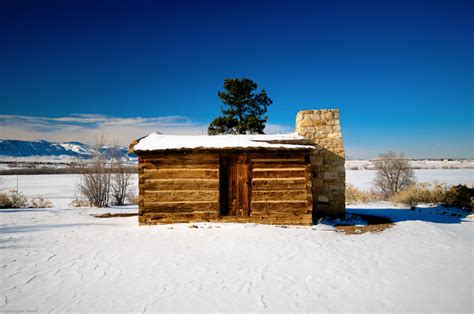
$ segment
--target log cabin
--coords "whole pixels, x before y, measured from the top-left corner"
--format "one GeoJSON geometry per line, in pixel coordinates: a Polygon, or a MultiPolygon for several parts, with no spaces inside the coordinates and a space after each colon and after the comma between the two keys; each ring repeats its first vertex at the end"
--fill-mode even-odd
{"type": "Polygon", "coordinates": [[[277,135],[239,135],[193,136],[163,135],[157,132],[132,142],[130,148],[138,157],[139,197],[139,213],[138,218],[140,224],[158,224],[200,222],[248,222],[270,224],[287,224],[310,225],[322,216],[340,216],[344,214],[344,207],[341,211],[341,197],[344,205],[344,162],[340,155],[343,138],[336,135],[340,133],[338,110],[314,110],[298,112],[296,133],[277,135]]]}

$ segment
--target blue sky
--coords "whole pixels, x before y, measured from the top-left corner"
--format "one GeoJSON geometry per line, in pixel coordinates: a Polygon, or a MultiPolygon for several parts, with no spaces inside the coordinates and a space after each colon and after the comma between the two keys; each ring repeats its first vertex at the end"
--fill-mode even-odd
{"type": "Polygon", "coordinates": [[[0,2],[0,34],[2,41],[0,52],[0,136],[4,138],[94,141],[94,137],[101,131],[120,144],[155,130],[180,134],[203,134],[208,123],[220,113],[218,94],[225,78],[248,77],[265,89],[274,102],[269,108],[269,132],[292,131],[297,111],[304,109],[340,108],[347,155],[356,158],[372,157],[389,149],[405,153],[413,158],[474,157],[473,122],[474,92],[474,18],[473,1],[162,1],[47,1],[10,1],[0,2]]]}

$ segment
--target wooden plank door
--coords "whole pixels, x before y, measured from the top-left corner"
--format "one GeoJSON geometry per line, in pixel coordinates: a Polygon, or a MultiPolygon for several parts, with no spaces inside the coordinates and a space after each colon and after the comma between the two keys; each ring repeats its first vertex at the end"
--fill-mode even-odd
{"type": "Polygon", "coordinates": [[[237,207],[236,211],[238,216],[247,217],[250,215],[250,179],[250,169],[249,162],[247,156],[243,155],[239,155],[236,162],[237,182],[237,207]]]}
{"type": "Polygon", "coordinates": [[[223,216],[240,216],[242,217],[249,216],[250,212],[250,198],[249,194],[250,178],[249,164],[245,155],[230,155],[221,157],[220,166],[220,214],[223,216]]]}

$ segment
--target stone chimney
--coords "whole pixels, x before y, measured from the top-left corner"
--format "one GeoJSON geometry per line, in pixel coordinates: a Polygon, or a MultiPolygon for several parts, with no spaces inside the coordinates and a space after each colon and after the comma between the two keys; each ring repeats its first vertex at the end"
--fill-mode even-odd
{"type": "Polygon", "coordinates": [[[312,153],[311,160],[313,179],[312,185],[314,205],[313,212],[315,218],[327,216],[334,217],[343,217],[345,214],[345,155],[339,118],[339,110],[335,109],[327,110],[307,110],[298,112],[296,119],[296,132],[300,135],[312,141],[316,146],[316,150],[312,153]]]}

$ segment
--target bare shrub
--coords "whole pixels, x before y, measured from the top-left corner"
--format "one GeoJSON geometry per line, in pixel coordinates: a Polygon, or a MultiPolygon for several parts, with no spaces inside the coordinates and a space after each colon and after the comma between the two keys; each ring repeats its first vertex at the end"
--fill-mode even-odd
{"type": "Polygon", "coordinates": [[[11,208],[11,203],[7,193],[0,193],[0,208],[11,208]]]}
{"type": "Polygon", "coordinates": [[[116,158],[113,165],[113,173],[111,177],[111,194],[113,201],[113,205],[124,205],[126,200],[129,188],[131,184],[131,175],[128,170],[124,163],[121,159],[116,158]]]}
{"type": "Polygon", "coordinates": [[[101,207],[105,207],[109,204],[110,181],[110,171],[107,159],[103,156],[99,154],[93,158],[92,162],[86,167],[84,167],[82,175],[82,180],[80,185],[81,193],[88,199],[91,206],[101,207]]]}
{"type": "Polygon", "coordinates": [[[392,202],[402,204],[409,207],[413,209],[417,207],[421,203],[432,203],[433,198],[432,194],[432,190],[430,188],[430,184],[426,183],[420,183],[418,184],[414,184],[407,188],[402,191],[397,192],[392,198],[392,202]]]}
{"type": "Polygon", "coordinates": [[[0,194],[0,208],[17,208],[28,207],[28,199],[25,195],[20,192],[16,190],[10,190],[9,192],[1,193],[0,194]]]}
{"type": "Polygon", "coordinates": [[[345,195],[346,203],[348,204],[365,203],[372,201],[378,200],[378,196],[374,193],[370,191],[365,191],[358,188],[351,184],[347,184],[346,186],[345,195]]]}
{"type": "Polygon", "coordinates": [[[448,186],[445,184],[440,183],[436,181],[435,182],[432,186],[431,193],[431,200],[430,202],[434,204],[446,204],[446,199],[448,190],[448,186]]]}
{"type": "Polygon", "coordinates": [[[128,203],[131,205],[137,205],[138,203],[138,197],[136,193],[134,192],[129,192],[127,196],[128,203]]]}
{"type": "Polygon", "coordinates": [[[448,187],[446,185],[435,182],[434,184],[422,183],[412,185],[406,189],[395,194],[392,198],[392,202],[402,204],[408,206],[413,209],[422,203],[431,204],[441,204],[448,207],[453,207],[460,208],[465,210],[472,211],[474,200],[474,189],[470,188],[465,185],[459,185],[448,187]]]}
{"type": "Polygon", "coordinates": [[[68,205],[71,207],[89,207],[90,205],[89,201],[84,199],[76,198],[68,205]]]}
{"type": "Polygon", "coordinates": [[[8,195],[7,197],[7,193],[0,193],[0,208],[8,208],[9,200],[8,195]]]}
{"type": "Polygon", "coordinates": [[[49,208],[53,207],[53,205],[51,201],[47,199],[43,196],[38,196],[31,199],[30,199],[29,203],[29,207],[34,208],[49,208]]]}
{"type": "Polygon", "coordinates": [[[451,187],[446,193],[445,202],[445,206],[451,207],[455,207],[463,209],[472,212],[474,205],[474,188],[470,188],[465,185],[457,185],[451,187]]]}
{"type": "Polygon", "coordinates": [[[391,151],[380,155],[374,160],[372,162],[377,172],[374,181],[376,191],[385,199],[389,199],[398,192],[408,187],[414,183],[415,179],[413,170],[409,163],[409,160],[405,158],[403,154],[397,154],[391,151]]]}
{"type": "Polygon", "coordinates": [[[88,199],[90,206],[101,207],[106,207],[109,202],[109,198],[111,182],[111,178],[110,163],[103,149],[106,137],[102,136],[95,141],[97,142],[94,155],[90,161],[82,165],[82,177],[79,186],[82,195],[83,195],[88,199]]]}
{"type": "MultiPolygon", "coordinates": [[[[101,136],[97,141],[94,157],[88,162],[82,164],[82,172],[81,181],[79,185],[80,194],[89,200],[89,206],[100,207],[107,207],[110,203],[114,205],[124,205],[131,185],[131,174],[136,171],[136,167],[127,166],[119,154],[119,150],[104,147],[105,137],[101,136]]],[[[82,201],[78,199],[72,206],[78,205],[82,208],[82,201]]],[[[117,148],[117,145],[112,146],[117,148]]]]}

